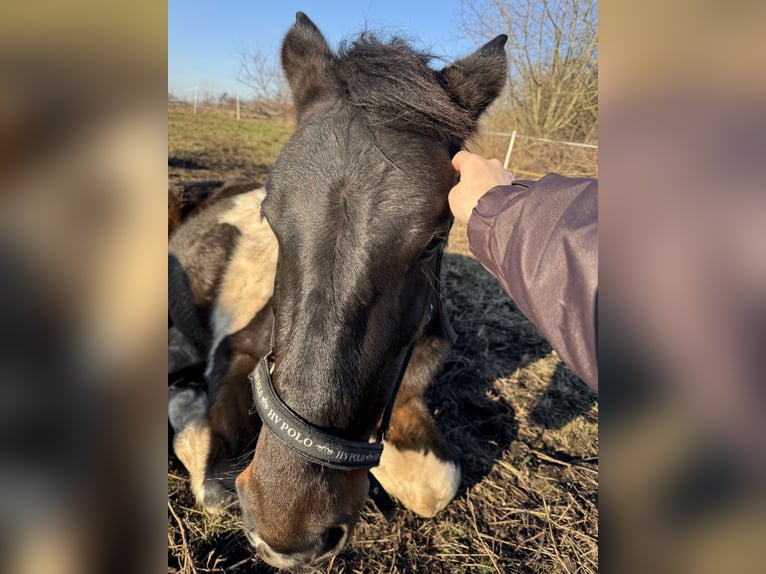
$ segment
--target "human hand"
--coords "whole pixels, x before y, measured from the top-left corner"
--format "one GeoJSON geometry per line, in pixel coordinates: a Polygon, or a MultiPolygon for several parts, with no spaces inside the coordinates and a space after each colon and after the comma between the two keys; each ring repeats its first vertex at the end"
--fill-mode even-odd
{"type": "Polygon", "coordinates": [[[483,195],[491,189],[499,185],[510,185],[513,181],[513,175],[504,169],[500,161],[496,159],[486,159],[479,155],[465,151],[459,151],[452,160],[452,164],[459,175],[459,182],[450,190],[448,198],[451,211],[457,220],[467,224],[473,209],[483,195]]]}

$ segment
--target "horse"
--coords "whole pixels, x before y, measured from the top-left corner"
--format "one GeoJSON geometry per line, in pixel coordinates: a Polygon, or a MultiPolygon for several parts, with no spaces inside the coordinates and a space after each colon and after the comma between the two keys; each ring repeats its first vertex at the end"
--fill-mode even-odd
{"type": "Polygon", "coordinates": [[[424,403],[423,393],[441,367],[449,346],[449,328],[441,305],[439,264],[452,220],[446,197],[456,178],[449,160],[475,131],[477,119],[502,90],[506,78],[505,35],[498,36],[472,54],[438,71],[429,67],[430,57],[397,38],[385,42],[366,32],[333,53],[317,26],[300,12],[282,44],[281,60],[296,106],[297,126],[269,173],[265,188],[215,201],[178,227],[169,241],[169,306],[172,322],[205,359],[206,400],[186,389],[172,394],[168,413],[177,432],[173,448],[190,471],[195,498],[209,509],[227,498],[227,481],[254,440],[252,456],[234,482],[245,534],[265,562],[286,569],[317,565],[341,551],[358,520],[368,492],[368,470],[392,496],[419,515],[431,517],[456,495],[460,480],[459,464],[424,403]]]}
{"type": "Polygon", "coordinates": [[[220,199],[255,189],[257,186],[253,180],[244,179],[226,180],[217,180],[196,182],[186,185],[176,184],[168,187],[168,236],[170,236],[181,223],[220,199]]]}

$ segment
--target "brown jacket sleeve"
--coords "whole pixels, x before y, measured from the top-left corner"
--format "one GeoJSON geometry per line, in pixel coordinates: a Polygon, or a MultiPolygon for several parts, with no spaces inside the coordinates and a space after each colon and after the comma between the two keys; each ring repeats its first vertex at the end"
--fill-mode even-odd
{"type": "Polygon", "coordinates": [[[550,174],[535,182],[515,182],[511,185],[495,187],[482,197],[473,211],[468,224],[468,237],[471,250],[482,263],[499,281],[526,317],[533,322],[568,366],[593,389],[598,388],[597,344],[596,335],[598,273],[598,233],[597,179],[570,179],[556,174],[550,174]]]}

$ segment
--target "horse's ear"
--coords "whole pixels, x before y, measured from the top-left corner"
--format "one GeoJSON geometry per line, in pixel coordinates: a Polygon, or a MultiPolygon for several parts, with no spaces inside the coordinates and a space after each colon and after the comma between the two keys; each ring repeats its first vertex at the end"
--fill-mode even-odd
{"type": "Polygon", "coordinates": [[[474,119],[478,119],[481,114],[495,99],[500,93],[504,86],[507,74],[507,62],[504,46],[509,36],[503,34],[498,36],[483,46],[473,54],[456,62],[440,72],[445,82],[449,92],[459,105],[470,112],[474,119]]]}
{"type": "Polygon", "coordinates": [[[296,22],[288,32],[283,42],[281,54],[282,65],[293,95],[298,113],[321,93],[328,83],[328,68],[332,58],[331,52],[325,38],[313,22],[303,12],[297,12],[296,17],[296,22]]]}

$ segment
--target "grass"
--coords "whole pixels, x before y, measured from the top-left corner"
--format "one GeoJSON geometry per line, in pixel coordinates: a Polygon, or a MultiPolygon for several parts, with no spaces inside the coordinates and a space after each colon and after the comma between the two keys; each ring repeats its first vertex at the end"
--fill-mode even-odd
{"type": "Polygon", "coordinates": [[[168,111],[168,135],[169,179],[173,182],[183,182],[192,179],[217,179],[229,177],[234,174],[244,177],[261,178],[294,130],[294,126],[290,123],[249,119],[236,120],[231,113],[208,111],[193,114],[187,110],[180,109],[168,111]]]}
{"type": "MultiPolygon", "coordinates": [[[[427,397],[438,424],[459,455],[464,477],[457,498],[434,519],[423,519],[402,508],[390,524],[368,502],[349,547],[321,572],[336,573],[539,573],[588,574],[598,572],[598,399],[559,360],[556,354],[469,251],[464,226],[454,226],[444,264],[446,308],[460,337],[427,397]]],[[[252,120],[237,121],[222,114],[193,114],[182,112],[169,114],[169,155],[177,164],[169,169],[169,177],[176,182],[243,176],[265,177],[266,170],[293,129],[288,125],[252,120]]],[[[269,566],[252,557],[236,513],[212,517],[195,508],[184,468],[170,455],[168,466],[168,548],[169,572],[190,573],[213,572],[251,573],[274,572],[269,566]]]]}

